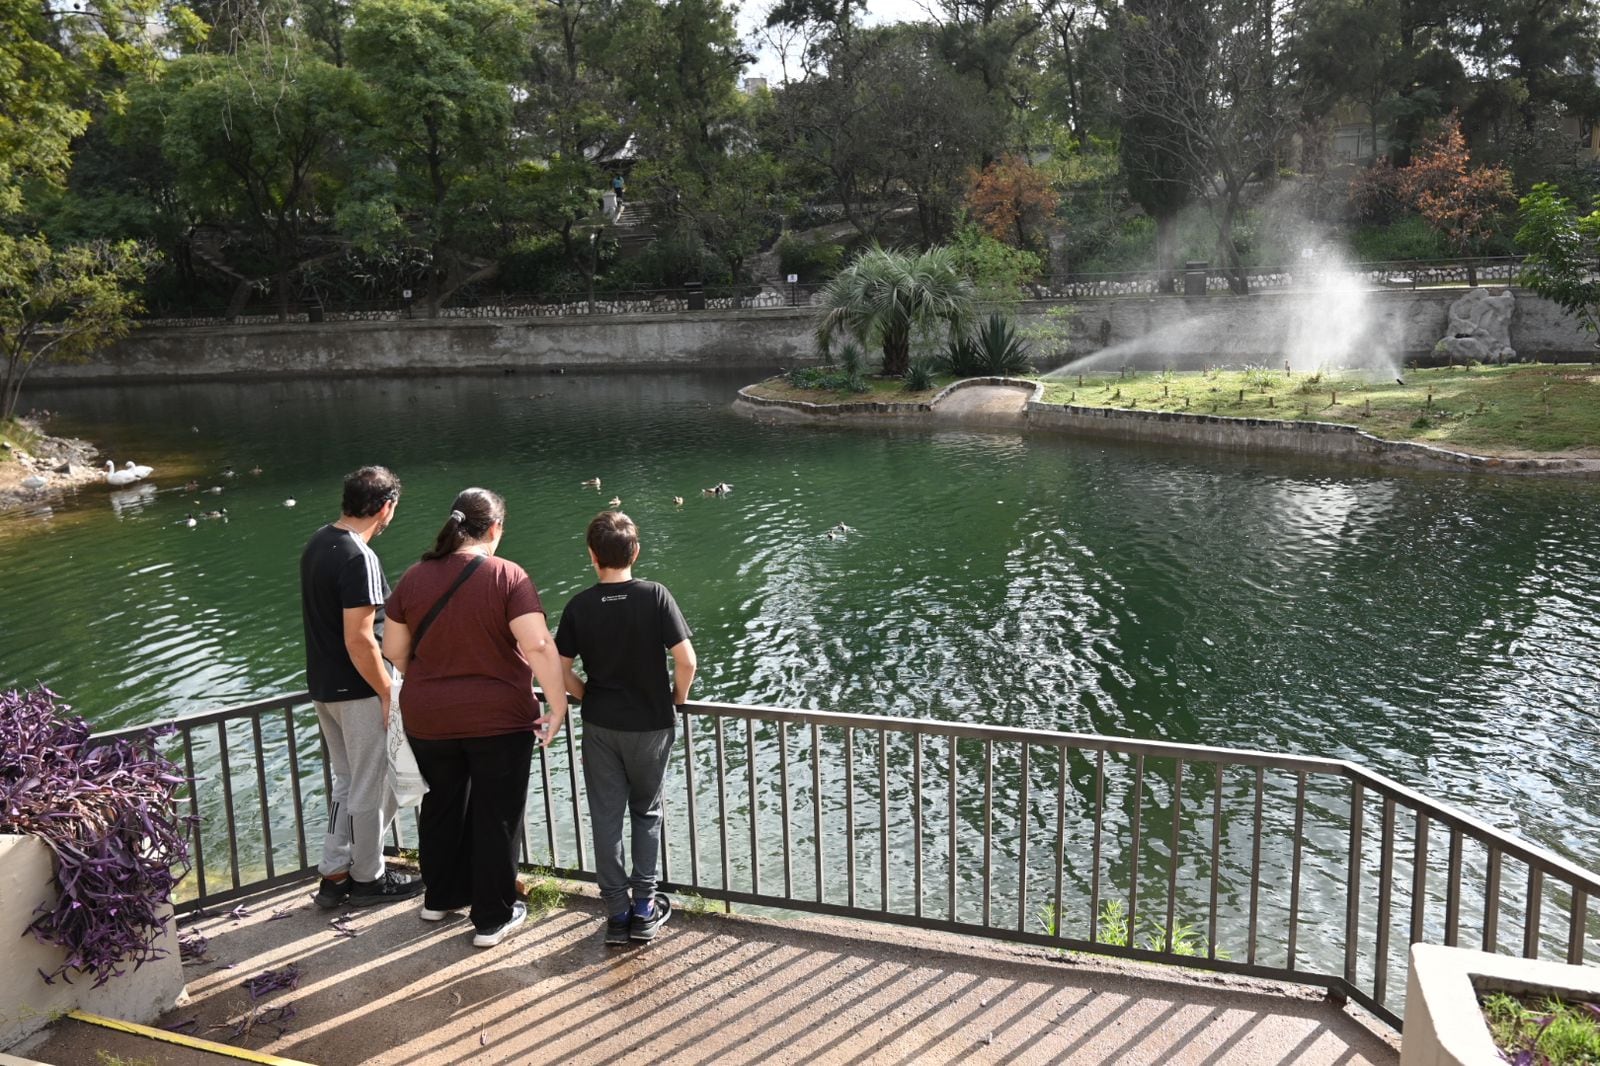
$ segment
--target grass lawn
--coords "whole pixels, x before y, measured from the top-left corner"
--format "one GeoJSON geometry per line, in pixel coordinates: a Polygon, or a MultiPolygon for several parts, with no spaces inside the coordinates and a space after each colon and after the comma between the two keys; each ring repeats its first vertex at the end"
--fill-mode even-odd
{"type": "Polygon", "coordinates": [[[926,402],[956,379],[948,375],[935,377],[933,389],[910,391],[905,389],[901,380],[896,378],[864,377],[867,392],[855,392],[845,389],[807,389],[796,387],[784,376],[770,378],[749,387],[749,391],[763,398],[806,402],[818,404],[838,404],[868,402],[894,402],[911,403],[926,402]]]}
{"type": "Polygon", "coordinates": [[[1292,374],[1270,369],[1142,372],[1067,374],[1046,379],[1045,402],[1087,406],[1346,423],[1386,439],[1422,442],[1473,453],[1510,457],[1559,455],[1600,458],[1600,370],[1593,364],[1523,364],[1403,370],[1403,382],[1364,371],[1328,371],[1292,374]]]}

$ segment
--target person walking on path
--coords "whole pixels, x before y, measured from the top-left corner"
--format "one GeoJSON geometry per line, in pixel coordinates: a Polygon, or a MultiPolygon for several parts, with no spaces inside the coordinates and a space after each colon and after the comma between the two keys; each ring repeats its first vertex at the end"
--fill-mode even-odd
{"type": "Polygon", "coordinates": [[[426,892],[420,918],[434,922],[470,906],[474,947],[494,947],[524,922],[527,906],[517,898],[516,860],[536,735],[547,746],[554,732],[536,733],[540,716],[532,685],[536,677],[557,719],[567,714],[561,671],[537,589],[522,566],[495,556],[505,528],[505,503],[500,496],[483,488],[468,488],[458,495],[433,547],[404,574],[387,601],[384,652],[405,678],[400,700],[406,733],[428,788],[419,811],[419,852],[426,892]]]}
{"type": "Polygon", "coordinates": [[[624,178],[619,174],[614,174],[611,180],[611,186],[616,202],[619,206],[622,204],[624,196],[624,178]]]}
{"type": "Polygon", "coordinates": [[[314,901],[323,908],[372,905],[413,896],[423,888],[419,880],[385,870],[382,841],[398,809],[387,781],[387,728],[392,689],[391,676],[380,650],[383,622],[382,604],[389,588],[380,561],[369,545],[392,522],[402,487],[398,477],[381,466],[366,466],[345,477],[340,518],[313,533],[300,558],[301,597],[306,649],[307,683],[327,749],[331,773],[330,820],[318,868],[321,879],[314,901]]]}
{"type": "MultiPolygon", "coordinates": [[[[586,535],[589,557],[599,582],[574,596],[563,610],[555,637],[568,693],[583,702],[582,762],[593,830],[598,882],[607,917],[604,940],[610,946],[650,940],[671,915],[671,899],[656,890],[661,845],[662,787],[674,737],[675,709],[685,703],[698,666],[689,629],[671,593],[659,583],[634,579],[631,569],[640,552],[637,526],[625,513],[606,510],[590,521],[586,535]],[[624,864],[623,822],[625,812],[631,825],[631,877],[624,864]],[[586,677],[579,678],[573,666],[581,658],[586,677]],[[670,676],[664,664],[669,653],[674,664],[670,676]]],[[[560,714],[552,714],[551,728],[560,723],[560,714]]]]}

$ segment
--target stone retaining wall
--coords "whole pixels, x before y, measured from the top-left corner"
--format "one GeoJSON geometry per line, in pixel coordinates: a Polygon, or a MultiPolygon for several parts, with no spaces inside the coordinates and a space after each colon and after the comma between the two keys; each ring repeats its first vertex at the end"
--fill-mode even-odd
{"type": "MultiPolygon", "coordinates": [[[[810,308],[684,311],[587,317],[459,318],[147,328],[138,330],[91,363],[41,366],[30,377],[39,381],[131,381],[210,377],[490,372],[659,368],[732,368],[767,371],[816,361],[810,308]]],[[[1073,301],[1063,340],[1048,343],[1054,354],[1035,358],[1046,369],[1087,354],[1150,338],[1138,351],[1109,354],[1109,364],[1191,367],[1215,363],[1274,363],[1297,343],[1293,327],[1316,297],[1297,293],[1266,293],[1249,296],[1087,298],[1073,301]]],[[[1380,351],[1397,361],[1427,359],[1445,330],[1449,307],[1463,289],[1367,292],[1360,354],[1380,351]]],[[[1556,306],[1520,291],[1510,339],[1523,358],[1594,358],[1593,340],[1556,306]]],[[[1034,302],[1019,307],[1019,327],[1060,324],[1046,313],[1058,304],[1034,302]]]]}
{"type": "Polygon", "coordinates": [[[1465,470],[1524,474],[1557,473],[1580,476],[1600,476],[1600,463],[1577,459],[1519,459],[1478,456],[1418,443],[1383,440],[1351,425],[1304,421],[1283,421],[1198,414],[1098,408],[1030,402],[1027,407],[1028,424],[1089,436],[1270,454],[1291,454],[1428,469],[1465,470]]]}

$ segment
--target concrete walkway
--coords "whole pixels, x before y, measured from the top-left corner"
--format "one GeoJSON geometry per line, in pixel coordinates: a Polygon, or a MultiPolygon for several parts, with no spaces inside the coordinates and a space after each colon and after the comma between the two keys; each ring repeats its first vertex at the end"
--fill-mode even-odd
{"type": "MultiPolygon", "coordinates": [[[[237,1045],[319,1064],[574,1063],[937,1063],[1386,1064],[1398,1062],[1394,1034],[1325,1002],[1317,991],[997,945],[969,938],[827,919],[781,922],[736,916],[676,914],[653,945],[615,949],[601,944],[598,901],[590,894],[573,895],[564,907],[530,922],[496,949],[475,950],[465,918],[423,924],[414,901],[351,914],[346,937],[310,902],[310,885],[248,901],[247,917],[214,916],[190,925],[210,938],[209,961],[187,964],[191,1002],[162,1020],[167,1027],[193,1019],[195,1034],[223,1041],[253,1007],[243,983],[263,971],[296,965],[302,974],[297,989],[265,995],[254,1008],[295,1007],[284,1031],[260,1023],[237,1045]]],[[[73,1023],[16,1052],[59,1066],[99,1066],[101,1049],[139,1062],[216,1064],[229,1061],[159,1043],[121,1043],[119,1035],[73,1023]]]]}
{"type": "Polygon", "coordinates": [[[990,427],[1022,426],[1027,403],[1032,393],[1031,387],[999,385],[981,385],[963,388],[952,392],[935,405],[933,412],[936,419],[990,427]]]}

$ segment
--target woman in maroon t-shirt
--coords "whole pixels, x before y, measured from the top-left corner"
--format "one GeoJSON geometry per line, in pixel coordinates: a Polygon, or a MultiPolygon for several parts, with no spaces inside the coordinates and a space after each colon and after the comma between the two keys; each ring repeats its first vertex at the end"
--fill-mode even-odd
{"type": "Polygon", "coordinates": [[[470,905],[475,947],[495,946],[522,922],[527,911],[516,895],[516,843],[520,835],[534,742],[550,742],[531,686],[536,677],[557,715],[566,714],[561,668],[536,588],[521,566],[494,556],[503,533],[505,506],[502,497],[483,488],[468,488],[459,494],[433,548],[405,573],[385,603],[384,654],[406,678],[399,697],[405,729],[428,787],[418,818],[421,872],[427,886],[421,918],[436,922],[470,905]]]}

